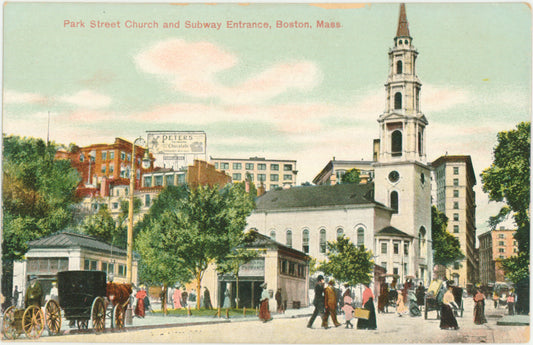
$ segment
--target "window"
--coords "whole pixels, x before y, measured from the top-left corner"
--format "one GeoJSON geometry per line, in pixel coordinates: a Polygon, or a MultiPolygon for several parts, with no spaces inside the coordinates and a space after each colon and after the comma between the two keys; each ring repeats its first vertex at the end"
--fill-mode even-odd
{"type": "Polygon", "coordinates": [[[394,267],[393,270],[393,274],[397,274],[396,275],[399,273],[399,269],[396,267],[394,267]]]}
{"type": "Polygon", "coordinates": [[[129,152],[127,155],[127,161],[130,161],[131,163],[131,155],[129,152]]]}
{"type": "Polygon", "coordinates": [[[498,244],[500,246],[505,246],[505,241],[499,241],[498,244]]]}
{"type": "Polygon", "coordinates": [[[319,245],[320,247],[319,249],[320,253],[326,253],[326,231],[325,229],[321,229],[320,232],[320,241],[319,245]]]}
{"type": "Polygon", "coordinates": [[[154,185],[157,186],[162,186],[163,184],[163,176],[161,175],[157,176],[155,176],[155,180],[154,185]]]}
{"type": "Polygon", "coordinates": [[[242,163],[233,163],[233,165],[232,165],[234,170],[241,170],[242,168],[242,163]]]}
{"type": "Polygon", "coordinates": [[[454,190],[453,193],[454,198],[455,197],[459,197],[459,190],[454,190]]]}
{"type": "Polygon", "coordinates": [[[271,174],[270,177],[270,181],[279,181],[279,175],[277,174],[271,174]]]}
{"type": "Polygon", "coordinates": [[[178,177],[178,184],[185,184],[186,182],[186,175],[184,174],[179,174],[178,177]]]}
{"type": "Polygon", "coordinates": [[[109,159],[112,160],[114,159],[114,151],[110,151],[109,154],[109,159]]]}
{"type": "Polygon", "coordinates": [[[499,233],[498,238],[503,239],[505,238],[505,234],[500,234],[499,233]]]}
{"type": "Polygon", "coordinates": [[[279,170],[279,164],[270,164],[270,170],[277,171],[279,170]]]}
{"type": "Polygon", "coordinates": [[[505,248],[499,248],[499,253],[505,253],[505,248]]]}
{"type": "Polygon", "coordinates": [[[112,205],[112,209],[118,209],[119,205],[119,203],[117,202],[113,202],[112,205]]]}
{"type": "Polygon", "coordinates": [[[266,170],[266,164],[260,163],[258,164],[257,165],[257,169],[260,170],[266,170]]]}
{"type": "Polygon", "coordinates": [[[109,274],[114,274],[114,264],[112,263],[102,262],[102,271],[107,272],[109,274]]]}
{"type": "Polygon", "coordinates": [[[454,225],[453,228],[453,232],[455,233],[459,233],[459,225],[454,225]]]}
{"type": "Polygon", "coordinates": [[[126,156],[126,153],[123,151],[121,151],[121,157],[120,155],[121,159],[121,160],[125,160],[126,156]]]}
{"type": "Polygon", "coordinates": [[[454,210],[455,209],[459,209],[459,202],[454,202],[453,205],[454,210]]]}
{"type": "Polygon", "coordinates": [[[500,259],[505,259],[505,256],[504,255],[500,255],[499,258],[500,259]]]}
{"type": "Polygon", "coordinates": [[[284,171],[292,171],[293,167],[292,169],[292,164],[284,164],[284,171]]]}
{"type": "Polygon", "coordinates": [[[225,162],[221,162],[220,164],[220,168],[221,170],[225,170],[229,169],[229,163],[225,162]]]}
{"type": "Polygon", "coordinates": [[[360,227],[357,230],[357,246],[361,247],[364,246],[364,228],[360,227]]]}
{"type": "Polygon", "coordinates": [[[455,186],[459,186],[459,179],[455,178],[454,180],[453,178],[453,185],[455,186]]]}
{"type": "Polygon", "coordinates": [[[337,231],[337,239],[342,238],[344,234],[344,232],[342,228],[338,228],[337,231]]]}
{"type": "Polygon", "coordinates": [[[257,180],[258,182],[262,182],[266,181],[266,174],[257,174],[257,180]]]}
{"type": "Polygon", "coordinates": [[[232,179],[236,181],[240,181],[242,177],[241,173],[233,173],[232,175],[232,179]]]}
{"type": "Polygon", "coordinates": [[[409,244],[408,242],[404,242],[404,255],[409,255],[409,244]]]}
{"type": "Polygon", "coordinates": [[[292,232],[291,230],[287,230],[286,233],[286,244],[288,247],[292,247],[292,232]]]}
{"type": "Polygon", "coordinates": [[[144,187],[151,187],[152,185],[152,176],[144,176],[144,187]]]}
{"type": "Polygon", "coordinates": [[[423,133],[424,132],[420,131],[418,133],[418,150],[420,155],[424,154],[423,153],[423,133]]]}
{"type": "Polygon", "coordinates": [[[392,133],[391,138],[391,152],[392,156],[401,156],[402,154],[402,133],[400,130],[396,130],[392,133]]]}
{"type": "Polygon", "coordinates": [[[403,72],[403,65],[401,60],[399,60],[398,62],[397,60],[396,67],[396,74],[402,74],[403,72]]]}
{"type": "Polygon", "coordinates": [[[302,251],[307,254],[308,252],[309,254],[309,230],[305,229],[304,229],[302,233],[302,251]]]}
{"type": "Polygon", "coordinates": [[[270,238],[275,241],[276,239],[276,232],[273,230],[271,230],[270,234],[270,238]]]}
{"type": "Polygon", "coordinates": [[[385,261],[381,262],[381,267],[385,268],[386,270],[387,266],[387,262],[383,262],[385,261]]]}
{"type": "Polygon", "coordinates": [[[455,221],[459,221],[459,214],[458,213],[454,213],[453,216],[453,220],[455,221]]]}
{"type": "Polygon", "coordinates": [[[455,270],[458,270],[460,268],[460,264],[458,262],[454,262],[453,266],[455,270]]]}
{"type": "Polygon", "coordinates": [[[454,175],[458,175],[459,173],[459,167],[453,167],[453,173],[454,175]]]}
{"type": "Polygon", "coordinates": [[[399,244],[398,242],[394,242],[393,245],[393,253],[395,254],[399,254],[399,244]]]}
{"type": "Polygon", "coordinates": [[[255,181],[254,180],[254,175],[252,174],[248,174],[246,175],[248,180],[251,182],[255,181]]]}
{"type": "Polygon", "coordinates": [[[418,235],[418,246],[419,254],[421,257],[425,257],[426,249],[426,231],[424,227],[420,227],[418,235]]]}
{"type": "Polygon", "coordinates": [[[97,270],[97,261],[95,260],[85,259],[84,262],[84,270],[97,270]]]}
{"type": "Polygon", "coordinates": [[[166,185],[169,186],[174,185],[174,175],[166,175],[165,177],[166,181],[166,185]]]}
{"type": "Polygon", "coordinates": [[[386,254],[387,252],[387,243],[385,242],[381,242],[381,254],[386,254]]]}
{"type": "Polygon", "coordinates": [[[118,267],[118,276],[122,276],[122,277],[126,275],[126,269],[125,265],[123,265],[119,264],[118,267]]]}
{"type": "Polygon", "coordinates": [[[254,163],[246,163],[245,165],[245,169],[248,170],[254,170],[254,163]]]}
{"type": "Polygon", "coordinates": [[[107,151],[102,151],[101,154],[101,158],[103,161],[107,160],[107,151]]]}
{"type": "Polygon", "coordinates": [[[390,195],[390,207],[396,212],[394,213],[398,213],[399,208],[398,193],[397,191],[392,191],[390,195]]]}
{"type": "Polygon", "coordinates": [[[219,169],[219,163],[217,162],[214,163],[215,169],[219,169]]]}
{"type": "Polygon", "coordinates": [[[82,154],[80,154],[79,159],[80,162],[84,162],[85,158],[86,157],[82,154]]]}
{"type": "Polygon", "coordinates": [[[284,174],[283,176],[284,180],[292,180],[292,175],[288,174],[284,174]]]}
{"type": "Polygon", "coordinates": [[[150,194],[145,194],[145,206],[148,207],[150,206],[150,194]]]}
{"type": "Polygon", "coordinates": [[[101,173],[105,174],[106,172],[106,164],[102,164],[101,167],[101,173]]]}
{"type": "Polygon", "coordinates": [[[518,249],[517,248],[513,248],[513,253],[518,253],[518,249]]]}
{"type": "Polygon", "coordinates": [[[271,184],[270,186],[270,190],[275,190],[280,186],[276,184],[275,184],[271,184]]]}
{"type": "Polygon", "coordinates": [[[402,94],[400,92],[396,92],[394,96],[394,109],[401,109],[402,107],[402,94]]]}

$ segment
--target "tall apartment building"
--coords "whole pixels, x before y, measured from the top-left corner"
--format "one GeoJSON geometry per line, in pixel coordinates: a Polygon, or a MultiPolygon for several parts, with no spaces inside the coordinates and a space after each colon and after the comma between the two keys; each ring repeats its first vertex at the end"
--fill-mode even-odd
{"type": "Polygon", "coordinates": [[[360,160],[362,161],[350,160],[336,160],[334,156],[313,180],[313,183],[317,185],[332,185],[341,183],[342,177],[345,173],[354,168],[358,169],[360,172],[361,183],[367,183],[373,180],[374,170],[372,166],[373,161],[368,161],[360,160]]]}
{"type": "Polygon", "coordinates": [[[216,169],[223,171],[232,177],[233,182],[240,182],[245,181],[247,177],[252,182],[259,188],[262,184],[266,191],[282,188],[289,188],[297,185],[297,175],[296,160],[282,160],[266,159],[262,157],[251,157],[247,159],[231,158],[218,158],[210,157],[210,160],[214,165],[216,169]]]}
{"type": "Polygon", "coordinates": [[[459,239],[461,249],[465,256],[463,260],[459,262],[455,262],[451,268],[451,274],[453,279],[461,286],[465,287],[469,284],[477,283],[476,270],[475,247],[476,237],[475,215],[476,208],[474,186],[476,183],[475,175],[470,155],[445,155],[432,162],[434,184],[436,187],[434,203],[439,211],[443,212],[448,218],[448,224],[447,231],[459,239]]]}
{"type": "Polygon", "coordinates": [[[494,282],[501,282],[505,281],[504,277],[504,273],[501,266],[501,260],[518,254],[518,248],[517,241],[513,238],[517,230],[505,229],[503,226],[502,228],[489,231],[478,236],[480,244],[479,249],[479,279],[481,284],[487,285],[494,282]]]}

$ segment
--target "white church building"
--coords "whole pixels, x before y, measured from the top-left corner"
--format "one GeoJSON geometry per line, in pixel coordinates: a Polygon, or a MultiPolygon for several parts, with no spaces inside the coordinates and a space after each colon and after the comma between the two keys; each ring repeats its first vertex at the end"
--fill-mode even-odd
{"type": "Polygon", "coordinates": [[[420,108],[421,83],[416,74],[416,60],[418,53],[412,44],[404,4],[401,4],[399,22],[393,48],[389,49],[389,74],[386,83],[386,109],[377,119],[381,137],[374,142],[373,182],[365,184],[353,185],[348,184],[296,187],[286,190],[271,191],[258,198],[256,208],[248,220],[247,229],[254,229],[286,245],[302,251],[314,258],[324,261],[327,241],[333,241],[343,233],[358,245],[363,245],[372,251],[375,264],[384,267],[388,273],[398,274],[403,281],[409,276],[419,279],[427,286],[431,280],[432,266],[431,223],[431,195],[430,168],[426,159],[426,129],[428,122],[420,108]]]}

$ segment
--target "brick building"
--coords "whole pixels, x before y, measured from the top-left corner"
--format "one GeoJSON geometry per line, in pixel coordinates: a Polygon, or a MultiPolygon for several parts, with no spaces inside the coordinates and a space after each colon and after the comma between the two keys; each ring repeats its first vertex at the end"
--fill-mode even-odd
{"type": "Polygon", "coordinates": [[[478,236],[480,244],[479,247],[479,277],[480,283],[486,285],[493,282],[505,282],[504,273],[501,266],[501,260],[518,254],[518,248],[517,241],[513,238],[517,230],[506,229],[502,227],[502,228],[486,232],[478,236]]]}

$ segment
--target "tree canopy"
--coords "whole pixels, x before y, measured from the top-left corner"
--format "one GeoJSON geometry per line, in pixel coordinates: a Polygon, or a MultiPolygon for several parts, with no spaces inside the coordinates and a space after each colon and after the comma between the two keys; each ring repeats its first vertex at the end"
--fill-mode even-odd
{"type": "Polygon", "coordinates": [[[327,243],[327,260],[320,264],[319,269],[327,275],[334,277],[337,281],[347,283],[353,286],[362,283],[370,283],[372,280],[372,272],[374,267],[374,263],[372,259],[372,252],[361,246],[357,246],[348,238],[343,235],[335,241],[327,243]]]}
{"type": "Polygon", "coordinates": [[[349,170],[341,177],[341,183],[358,184],[359,184],[361,180],[360,177],[360,170],[356,168],[353,168],[349,170]]]}
{"type": "Polygon", "coordinates": [[[463,259],[465,255],[461,252],[459,239],[457,238],[447,231],[448,218],[433,205],[431,210],[432,220],[432,245],[434,254],[433,257],[434,264],[439,264],[444,266],[448,266],[455,262],[463,259]]]}

